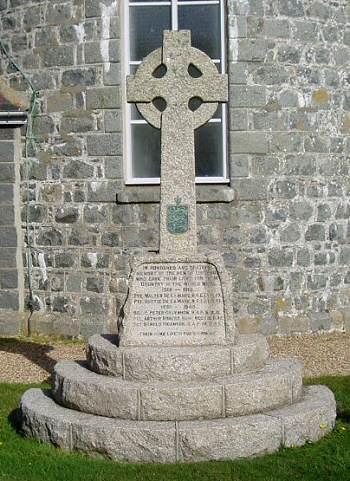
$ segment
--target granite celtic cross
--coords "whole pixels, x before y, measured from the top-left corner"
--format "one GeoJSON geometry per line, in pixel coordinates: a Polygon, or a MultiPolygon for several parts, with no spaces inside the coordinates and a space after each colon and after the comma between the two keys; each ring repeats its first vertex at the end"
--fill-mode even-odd
{"type": "Polygon", "coordinates": [[[161,202],[160,225],[160,254],[172,252],[191,254],[196,252],[197,241],[196,222],[195,161],[194,140],[194,130],[207,122],[214,114],[217,108],[218,102],[226,102],[228,98],[228,76],[220,74],[212,60],[203,52],[191,46],[191,38],[190,31],[164,31],[163,47],[154,51],[146,57],[140,65],[135,75],[127,76],[127,100],[136,104],[138,109],[145,119],[153,126],[161,129],[161,202]],[[202,102],[197,110],[192,111],[189,104],[192,99],[198,99],[202,102]],[[157,107],[157,99],[162,99],[166,106],[162,112],[157,107]]]}

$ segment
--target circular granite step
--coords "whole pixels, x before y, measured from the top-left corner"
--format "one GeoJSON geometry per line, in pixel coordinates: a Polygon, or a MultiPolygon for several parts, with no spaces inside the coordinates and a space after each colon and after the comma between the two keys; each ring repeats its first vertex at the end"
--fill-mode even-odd
{"type": "Polygon", "coordinates": [[[94,335],[89,339],[87,349],[87,361],[90,369],[96,373],[120,377],[130,381],[155,381],[180,382],[184,379],[188,381],[200,381],[229,375],[236,373],[258,369],[264,366],[269,356],[268,344],[264,336],[258,335],[242,335],[238,337],[237,342],[233,345],[226,345],[182,347],[139,347],[135,348],[117,347],[117,336],[108,336],[94,335]]]}
{"type": "Polygon", "coordinates": [[[302,366],[298,361],[273,359],[263,369],[250,373],[242,373],[202,382],[162,383],[156,382],[144,383],[128,381],[119,378],[100,375],[90,371],[82,365],[69,361],[58,363],[55,368],[55,386],[53,392],[55,400],[64,406],[87,413],[123,419],[160,421],[170,420],[212,419],[223,417],[247,415],[289,404],[299,399],[302,386],[302,366]]]}
{"type": "Polygon", "coordinates": [[[125,421],[81,413],[57,405],[48,394],[38,389],[31,389],[22,396],[21,406],[22,430],[26,436],[67,449],[105,457],[120,462],[136,462],[160,463],[193,462],[208,460],[229,460],[260,455],[276,451],[282,446],[295,446],[317,441],[334,427],[336,414],[334,395],[329,389],[323,386],[312,386],[305,389],[302,399],[291,406],[263,414],[214,420],[174,422],[125,421]]]}

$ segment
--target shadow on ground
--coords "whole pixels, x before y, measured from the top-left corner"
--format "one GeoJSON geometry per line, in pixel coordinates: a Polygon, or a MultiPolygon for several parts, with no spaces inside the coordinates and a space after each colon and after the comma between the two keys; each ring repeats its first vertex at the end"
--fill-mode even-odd
{"type": "Polygon", "coordinates": [[[21,433],[20,426],[20,410],[21,409],[17,408],[10,412],[10,413],[8,416],[8,420],[10,424],[14,429],[16,432],[21,433]]]}
{"type": "Polygon", "coordinates": [[[0,338],[0,351],[11,353],[19,354],[25,357],[31,362],[35,364],[48,373],[48,379],[44,382],[49,382],[55,366],[56,360],[53,359],[47,354],[54,350],[53,346],[49,344],[41,344],[36,342],[26,341],[21,339],[9,338],[0,338]]]}

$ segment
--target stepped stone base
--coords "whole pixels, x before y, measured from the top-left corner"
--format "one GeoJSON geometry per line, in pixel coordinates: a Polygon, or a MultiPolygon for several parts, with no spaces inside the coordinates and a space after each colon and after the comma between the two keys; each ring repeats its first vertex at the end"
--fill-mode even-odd
{"type": "Polygon", "coordinates": [[[295,402],[300,398],[302,383],[302,367],[299,362],[285,359],[273,359],[260,370],[200,382],[164,383],[155,382],[145,383],[125,381],[121,378],[104,376],[90,371],[82,365],[70,361],[58,363],[55,368],[55,386],[53,392],[54,399],[64,406],[84,412],[110,417],[133,420],[168,421],[177,420],[208,419],[257,413],[295,402]]]}
{"type": "Polygon", "coordinates": [[[55,368],[55,383],[51,394],[33,388],[23,395],[21,404],[22,426],[25,435],[69,450],[85,452],[123,462],[167,463],[233,459],[255,456],[276,451],[282,446],[301,445],[309,441],[316,441],[333,428],[336,415],[335,397],[328,388],[321,386],[302,388],[302,364],[295,360],[281,359],[268,359],[269,353],[266,340],[262,335],[241,336],[232,344],[211,346],[143,347],[117,347],[116,337],[96,335],[89,339],[87,350],[87,362],[59,362],[55,368]]]}
{"type": "Polygon", "coordinates": [[[304,387],[301,399],[294,404],[281,409],[268,411],[263,414],[209,420],[183,421],[135,421],[114,419],[83,413],[62,407],[55,403],[49,394],[37,389],[32,389],[26,392],[21,400],[22,427],[24,434],[39,441],[50,443],[61,448],[93,454],[122,462],[147,462],[160,463],[193,462],[205,460],[222,460],[242,458],[261,455],[276,451],[282,446],[293,446],[316,441],[321,438],[334,427],[336,414],[334,396],[328,388],[321,386],[304,387]]]}

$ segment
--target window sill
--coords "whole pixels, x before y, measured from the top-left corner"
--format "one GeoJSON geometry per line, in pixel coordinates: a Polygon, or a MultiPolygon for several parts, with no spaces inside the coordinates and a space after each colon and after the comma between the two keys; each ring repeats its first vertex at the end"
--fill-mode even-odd
{"type": "MultiPolygon", "coordinates": [[[[117,194],[117,204],[146,203],[160,203],[160,186],[126,186],[122,191],[117,194]]],[[[218,184],[216,185],[196,185],[196,191],[197,203],[229,203],[233,201],[235,196],[234,190],[227,186],[218,184]]]]}

